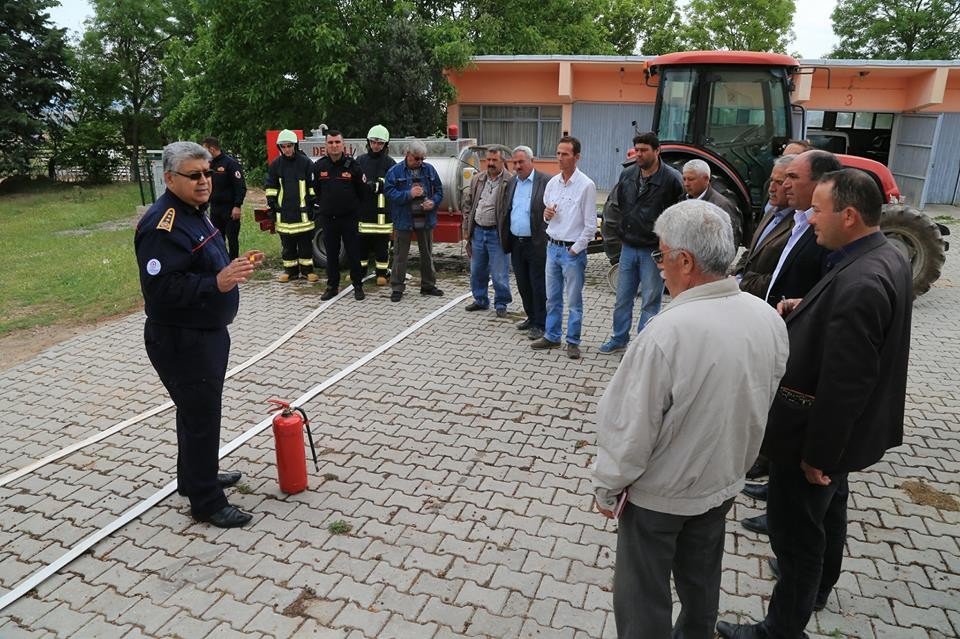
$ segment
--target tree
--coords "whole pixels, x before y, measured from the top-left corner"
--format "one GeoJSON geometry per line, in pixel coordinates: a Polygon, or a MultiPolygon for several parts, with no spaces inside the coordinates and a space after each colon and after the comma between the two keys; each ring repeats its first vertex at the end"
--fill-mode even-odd
{"type": "Polygon", "coordinates": [[[476,0],[472,2],[453,5],[457,8],[451,14],[465,30],[473,55],[596,54],[612,54],[617,52],[602,23],[602,16],[608,0],[514,0],[508,3],[497,0],[476,0]]]}
{"type": "Polygon", "coordinates": [[[794,0],[691,0],[685,11],[686,21],[685,32],[686,46],[691,49],[712,50],[716,49],[785,52],[787,46],[793,39],[791,28],[795,7],[794,0]]]}
{"type": "Polygon", "coordinates": [[[67,97],[65,84],[67,77],[65,29],[52,28],[46,9],[57,3],[52,0],[20,0],[0,3],[0,122],[0,176],[26,174],[38,147],[42,142],[45,109],[56,99],[67,97]]]}
{"type": "Polygon", "coordinates": [[[618,54],[629,55],[636,53],[638,41],[640,43],[639,52],[644,55],[657,55],[679,50],[681,46],[681,19],[674,0],[607,0],[606,8],[599,18],[607,32],[606,39],[611,43],[618,54]]]}
{"type": "Polygon", "coordinates": [[[833,31],[841,40],[830,56],[835,58],[920,60],[925,59],[955,59],[960,57],[960,0],[853,0],[840,0],[832,14],[833,31]]]}
{"type": "Polygon", "coordinates": [[[136,167],[141,144],[161,144],[163,140],[158,131],[165,84],[170,70],[163,62],[172,43],[191,37],[192,29],[188,21],[181,19],[187,10],[183,1],[171,2],[160,0],[90,0],[95,13],[86,23],[86,29],[78,49],[78,73],[88,80],[81,83],[81,90],[97,94],[87,96],[88,103],[109,104],[118,117],[115,121],[128,145],[132,147],[131,166],[136,167]]]}

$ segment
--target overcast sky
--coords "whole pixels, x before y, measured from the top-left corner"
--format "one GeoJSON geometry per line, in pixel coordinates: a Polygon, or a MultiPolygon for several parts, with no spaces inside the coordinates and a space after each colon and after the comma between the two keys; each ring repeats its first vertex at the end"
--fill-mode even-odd
{"type": "MultiPolygon", "coordinates": [[[[794,18],[794,32],[797,39],[787,48],[787,52],[798,52],[803,59],[820,58],[829,53],[836,41],[831,29],[830,15],[837,0],[805,0],[801,2],[796,2],[797,8],[794,18]]],[[[82,23],[92,12],[87,0],[62,0],[61,5],[49,9],[52,20],[57,26],[70,28],[78,33],[82,30],[82,23]]]]}

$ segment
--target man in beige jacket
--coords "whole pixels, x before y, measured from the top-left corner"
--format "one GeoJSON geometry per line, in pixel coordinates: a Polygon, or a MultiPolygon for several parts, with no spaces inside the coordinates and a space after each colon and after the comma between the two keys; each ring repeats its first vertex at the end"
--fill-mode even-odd
{"type": "Polygon", "coordinates": [[[740,291],[735,278],[725,275],[735,252],[729,216],[714,204],[691,199],[669,207],[657,220],[654,228],[660,248],[651,255],[674,298],[668,307],[653,318],[630,346],[597,408],[597,455],[593,470],[597,510],[612,518],[621,494],[626,492],[619,523],[614,585],[614,610],[619,639],[671,638],[671,571],[682,607],[673,636],[689,639],[712,639],[718,610],[725,517],[763,440],[767,413],[785,369],[789,347],[785,325],[774,309],[758,298],[740,291]]]}
{"type": "Polygon", "coordinates": [[[486,171],[475,175],[465,196],[462,209],[464,234],[467,254],[470,259],[472,302],[464,308],[468,312],[489,309],[489,282],[492,278],[494,293],[494,306],[498,317],[505,317],[507,306],[512,300],[509,282],[509,259],[503,248],[503,239],[509,232],[509,215],[507,209],[506,186],[513,174],[505,169],[504,149],[500,147],[489,147],[486,151],[486,171]]]}

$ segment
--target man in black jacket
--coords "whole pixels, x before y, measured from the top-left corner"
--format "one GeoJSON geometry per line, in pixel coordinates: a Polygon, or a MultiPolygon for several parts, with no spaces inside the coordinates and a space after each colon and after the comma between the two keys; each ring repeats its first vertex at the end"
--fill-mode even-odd
{"type": "MultiPolygon", "coordinates": [[[[787,167],[783,187],[789,206],[794,209],[793,223],[765,290],[762,295],[767,302],[774,306],[783,298],[802,298],[824,275],[829,250],[817,243],[810,221],[814,213],[812,202],[814,190],[820,178],[828,172],[839,170],[842,166],[832,153],[816,150],[803,153],[793,159],[787,167]]],[[[768,534],[767,514],[741,520],[742,525],[749,530],[762,534],[768,534]]],[[[752,479],[759,477],[752,468],[748,476],[752,479]]]]}
{"type": "Polygon", "coordinates": [[[366,179],[367,190],[361,203],[359,229],[359,240],[362,271],[366,274],[370,253],[374,254],[377,286],[385,286],[387,281],[390,241],[393,231],[393,227],[384,190],[385,174],[396,162],[389,154],[389,131],[382,125],[375,125],[369,129],[367,136],[367,152],[357,158],[366,179]]]}
{"type": "Polygon", "coordinates": [[[175,142],[163,148],[164,192],[138,223],[134,241],[146,316],[144,337],[147,355],[176,406],[177,472],[178,493],[189,498],[193,518],[224,528],[243,526],[253,517],[229,504],[223,489],[240,481],[240,472],[218,473],[222,395],[230,347],[228,327],[238,312],[240,284],[246,282],[264,258],[263,252],[252,250],[235,259],[229,258],[224,242],[204,212],[211,193],[210,154],[194,142],[175,142]]]}
{"type": "Polygon", "coordinates": [[[551,177],[533,168],[533,152],[528,146],[517,146],[512,155],[515,175],[508,183],[506,195],[509,232],[500,238],[504,251],[510,254],[518,289],[527,318],[515,325],[518,330],[526,330],[529,339],[536,340],[544,336],[546,309],[545,274],[547,237],[545,223],[543,219],[545,188],[551,177]]]}
{"type": "Polygon", "coordinates": [[[327,287],[320,300],[332,299],[338,292],[340,277],[339,255],[341,242],[345,248],[355,300],[365,299],[358,241],[359,205],[367,193],[366,177],[359,163],[353,158],[345,154],[342,133],[332,130],[326,133],[325,154],[314,164],[313,179],[326,254],[327,287]]]}
{"type": "Polygon", "coordinates": [[[617,208],[619,223],[616,233],[621,242],[616,301],[613,317],[613,331],[611,337],[598,349],[605,354],[624,350],[629,342],[634,302],[639,287],[641,291],[641,312],[637,327],[638,333],[650,318],[659,312],[664,282],[650,254],[658,248],[658,239],[653,230],[654,222],[666,208],[683,199],[685,194],[680,172],[660,161],[660,142],[656,135],[651,132],[635,136],[633,143],[637,152],[635,164],[624,170],[615,188],[616,197],[610,199],[610,205],[617,208]]]}
{"type": "Polygon", "coordinates": [[[814,193],[812,222],[818,243],[830,250],[827,274],[801,299],[788,299],[777,306],[786,318],[791,355],[770,413],[762,451],[771,461],[768,509],[771,543],[778,560],[779,576],[763,623],[754,625],[717,624],[720,636],[737,639],[800,638],[815,607],[824,601],[838,578],[846,531],[847,473],[867,468],[881,458],[886,450],[902,443],[912,304],[912,276],[910,264],[879,230],[883,196],[870,176],[855,169],[845,169],[823,175],[814,193]]]}
{"type": "Polygon", "coordinates": [[[246,189],[242,168],[237,160],[222,152],[219,140],[214,137],[205,137],[202,143],[212,157],[210,168],[213,172],[212,185],[212,192],[210,200],[210,219],[220,231],[228,247],[228,252],[231,259],[237,258],[239,254],[239,233],[241,221],[241,208],[245,197],[246,189]]]}
{"type": "Polygon", "coordinates": [[[314,193],[311,175],[313,163],[299,148],[297,134],[286,128],[277,136],[277,144],[280,154],[269,166],[265,182],[265,194],[268,205],[275,219],[275,228],[280,237],[283,272],[277,281],[285,283],[298,278],[302,274],[311,284],[319,279],[314,272],[312,242],[315,229],[314,214],[314,193]]]}

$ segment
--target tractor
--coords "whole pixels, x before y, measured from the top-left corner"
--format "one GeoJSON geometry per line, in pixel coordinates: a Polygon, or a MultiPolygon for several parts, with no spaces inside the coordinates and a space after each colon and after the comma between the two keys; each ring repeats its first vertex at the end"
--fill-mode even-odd
{"type": "MultiPolygon", "coordinates": [[[[710,164],[714,188],[733,201],[744,215],[743,238],[750,238],[761,216],[774,159],[795,134],[795,120],[799,120],[801,134],[804,112],[802,107],[791,105],[790,94],[794,88],[793,79],[800,71],[799,62],[783,54],[728,51],[716,52],[694,51],[662,55],[648,62],[645,71],[648,84],[656,77],[657,95],[652,128],[661,140],[661,159],[679,170],[687,160],[698,158],[710,164]]],[[[940,275],[948,244],[943,238],[950,230],[904,203],[891,173],[885,165],[870,159],[847,155],[836,155],[843,165],[863,170],[873,177],[886,199],[880,229],[908,258],[912,266],[915,296],[925,293],[940,275]]]]}

